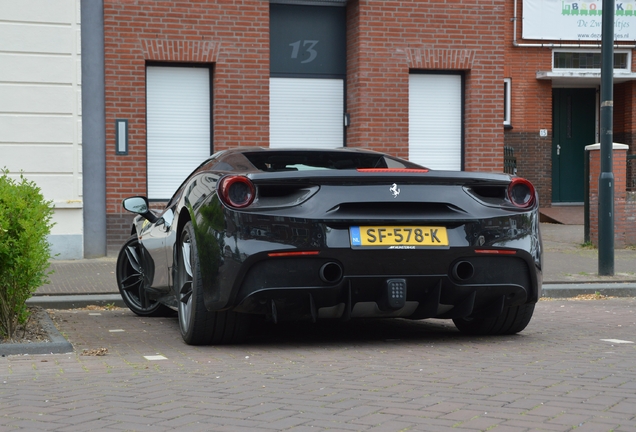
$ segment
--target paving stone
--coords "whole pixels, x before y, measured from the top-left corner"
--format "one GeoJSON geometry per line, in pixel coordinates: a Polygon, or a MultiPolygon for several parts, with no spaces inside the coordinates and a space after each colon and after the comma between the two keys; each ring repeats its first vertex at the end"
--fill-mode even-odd
{"type": "Polygon", "coordinates": [[[100,316],[90,316],[87,311],[55,311],[57,324],[78,351],[68,355],[16,356],[0,357],[0,430],[82,430],[82,426],[103,430],[232,430],[311,430],[373,431],[409,429],[420,431],[466,430],[543,431],[580,430],[636,430],[636,344],[610,344],[600,339],[633,340],[636,328],[636,299],[626,298],[591,301],[565,300],[541,301],[529,327],[519,335],[499,337],[469,337],[460,335],[451,324],[443,321],[367,321],[338,326],[270,326],[266,331],[257,329],[245,345],[194,348],[183,343],[176,319],[140,318],[125,310],[100,311],[100,316]],[[81,347],[108,348],[104,357],[81,356],[81,347]],[[166,361],[147,361],[143,355],[165,355],[166,361]],[[126,331],[112,335],[107,331],[115,327],[126,331]]]}

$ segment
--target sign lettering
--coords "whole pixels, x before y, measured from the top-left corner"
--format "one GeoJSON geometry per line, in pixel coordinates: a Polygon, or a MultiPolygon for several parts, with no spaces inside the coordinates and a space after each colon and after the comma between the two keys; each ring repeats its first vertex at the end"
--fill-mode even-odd
{"type": "MultiPolygon", "coordinates": [[[[601,26],[603,11],[603,2],[599,0],[578,1],[574,0],[523,0],[523,31],[522,35],[523,39],[540,40],[560,40],[592,41],[601,39],[601,26]]],[[[614,38],[618,41],[631,41],[636,40],[636,0],[618,0],[614,7],[614,38]]]]}

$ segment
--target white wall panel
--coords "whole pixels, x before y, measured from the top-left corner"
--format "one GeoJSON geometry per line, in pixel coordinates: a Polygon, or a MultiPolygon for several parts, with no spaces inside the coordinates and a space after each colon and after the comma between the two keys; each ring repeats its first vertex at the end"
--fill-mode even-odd
{"type": "Polygon", "coordinates": [[[462,124],[462,89],[461,76],[457,75],[429,74],[411,74],[409,82],[409,160],[432,169],[447,170],[461,170],[462,124]]]}
{"type": "MultiPolygon", "coordinates": [[[[78,203],[77,198],[70,198],[73,195],[77,196],[77,184],[74,173],[66,174],[57,174],[53,175],[50,173],[25,173],[25,177],[30,181],[35,182],[41,190],[45,198],[54,202],[69,203],[73,203],[74,207],[81,207],[81,202],[78,203]]],[[[19,178],[19,171],[13,172],[12,170],[11,177],[19,178]]]]}
{"type": "Polygon", "coordinates": [[[343,79],[285,78],[270,78],[270,147],[282,148],[303,147],[333,148],[344,146],[344,106],[343,79]]]}
{"type": "Polygon", "coordinates": [[[77,107],[77,91],[71,86],[14,85],[14,84],[4,83],[0,85],[0,113],[52,113],[72,115],[77,107]]]}
{"type": "Polygon", "coordinates": [[[80,230],[83,224],[81,208],[65,208],[56,208],[55,213],[59,222],[52,228],[51,233],[53,235],[78,233],[78,226],[80,230]]]}
{"type": "MultiPolygon", "coordinates": [[[[0,136],[0,143],[73,143],[75,140],[75,122],[72,116],[61,117],[57,116],[29,115],[4,115],[0,114],[0,130],[2,133],[0,136]]],[[[26,154],[34,155],[25,147],[26,154]]]]}
{"type": "Polygon", "coordinates": [[[74,32],[69,31],[70,26],[56,26],[39,24],[9,23],[0,21],[0,51],[4,51],[30,53],[37,53],[70,54],[74,53],[76,36],[74,32]]]}
{"type": "Polygon", "coordinates": [[[0,162],[1,166],[5,166],[12,172],[18,172],[22,170],[27,173],[73,173],[78,161],[75,157],[76,153],[73,144],[61,145],[33,145],[0,144],[0,162]],[[28,147],[29,155],[25,157],[25,151],[28,147]]]}
{"type": "Polygon", "coordinates": [[[75,78],[76,64],[72,57],[62,57],[35,55],[22,55],[6,53],[0,53],[0,82],[31,83],[64,84],[79,83],[75,78]]]}
{"type": "Polygon", "coordinates": [[[80,1],[71,0],[0,0],[0,17],[6,21],[14,21],[28,23],[72,23],[75,19],[75,9],[79,9],[76,5],[80,1]]]}

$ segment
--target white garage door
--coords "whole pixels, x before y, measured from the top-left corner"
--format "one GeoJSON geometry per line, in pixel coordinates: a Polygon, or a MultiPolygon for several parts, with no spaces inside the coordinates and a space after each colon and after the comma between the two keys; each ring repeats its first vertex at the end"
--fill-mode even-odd
{"type": "Polygon", "coordinates": [[[409,160],[433,169],[448,170],[461,170],[462,151],[462,84],[460,75],[422,74],[411,74],[409,85],[409,160]]]}
{"type": "Polygon", "coordinates": [[[169,199],[188,174],[210,155],[211,150],[210,129],[210,89],[209,68],[147,67],[147,168],[148,198],[158,200],[169,199]]]}
{"type": "Polygon", "coordinates": [[[344,106],[343,79],[287,78],[270,78],[270,147],[280,148],[301,147],[308,147],[331,148],[343,146],[344,138],[344,106]]]}

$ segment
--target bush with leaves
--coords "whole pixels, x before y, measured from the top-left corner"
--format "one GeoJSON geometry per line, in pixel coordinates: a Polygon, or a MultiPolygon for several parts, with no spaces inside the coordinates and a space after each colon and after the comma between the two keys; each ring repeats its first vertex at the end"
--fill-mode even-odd
{"type": "Polygon", "coordinates": [[[0,338],[13,338],[17,326],[26,322],[30,318],[26,302],[39,287],[48,282],[48,272],[50,253],[50,248],[47,238],[53,225],[51,221],[53,212],[50,202],[44,200],[39,187],[34,182],[26,180],[21,173],[19,179],[10,178],[7,168],[1,170],[0,183],[0,338]]]}

